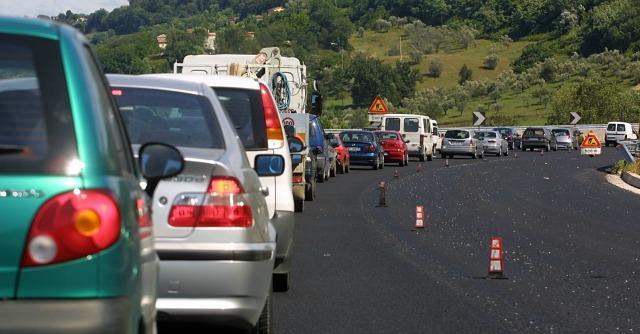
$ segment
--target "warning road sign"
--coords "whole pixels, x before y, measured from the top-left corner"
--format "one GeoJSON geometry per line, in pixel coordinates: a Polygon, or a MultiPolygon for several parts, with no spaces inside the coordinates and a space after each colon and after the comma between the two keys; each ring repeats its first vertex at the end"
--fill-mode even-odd
{"type": "Polygon", "coordinates": [[[381,114],[388,113],[388,109],[383,99],[378,95],[374,99],[368,110],[368,113],[373,114],[381,114]]]}
{"type": "Polygon", "coordinates": [[[584,139],[581,144],[581,155],[587,155],[592,156],[601,154],[601,144],[599,140],[593,131],[590,131],[584,139]]]}

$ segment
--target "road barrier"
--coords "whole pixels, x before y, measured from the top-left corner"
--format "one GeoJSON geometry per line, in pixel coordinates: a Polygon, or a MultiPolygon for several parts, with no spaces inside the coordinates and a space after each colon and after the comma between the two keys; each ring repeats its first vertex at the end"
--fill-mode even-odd
{"type": "Polygon", "coordinates": [[[378,207],[387,207],[386,202],[386,193],[385,182],[383,181],[382,180],[379,184],[379,202],[377,206],[378,207]]]}
{"type": "Polygon", "coordinates": [[[417,206],[416,207],[416,221],[415,228],[418,229],[423,229],[425,224],[425,216],[424,207],[419,205],[417,206]]]}
{"type": "Polygon", "coordinates": [[[504,265],[503,248],[503,239],[500,237],[492,237],[490,247],[490,257],[488,274],[488,278],[503,278],[504,265]]]}

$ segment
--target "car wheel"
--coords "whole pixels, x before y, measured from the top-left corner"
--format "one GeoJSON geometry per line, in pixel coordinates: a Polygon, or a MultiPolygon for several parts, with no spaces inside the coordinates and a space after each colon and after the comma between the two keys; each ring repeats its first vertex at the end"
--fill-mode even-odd
{"type": "Polygon", "coordinates": [[[350,162],[347,162],[345,170],[346,173],[349,173],[350,171],[350,162]]]}
{"type": "Polygon", "coordinates": [[[379,168],[379,158],[376,158],[376,161],[374,161],[373,168],[374,170],[378,170],[379,168]]]}
{"type": "Polygon", "coordinates": [[[509,154],[509,147],[507,147],[506,152],[503,154],[506,156],[510,155],[509,154]]]}
{"type": "Polygon", "coordinates": [[[385,168],[384,167],[385,162],[384,161],[384,157],[382,157],[382,160],[379,167],[381,169],[385,168]]]}
{"type": "Polygon", "coordinates": [[[330,170],[330,177],[336,177],[337,173],[337,166],[335,162],[334,163],[331,169],[330,170]]]}
{"type": "Polygon", "coordinates": [[[447,157],[447,155],[443,154],[441,154],[441,159],[446,159],[447,157]]]}
{"type": "Polygon", "coordinates": [[[544,148],[542,149],[548,152],[551,150],[550,143],[547,143],[547,144],[546,148],[544,148]]]}
{"type": "Polygon", "coordinates": [[[294,208],[295,212],[302,212],[304,209],[304,201],[302,200],[295,200],[294,203],[294,208]]]}
{"type": "Polygon", "coordinates": [[[314,177],[314,180],[310,182],[308,188],[305,192],[305,201],[312,201],[315,199],[316,191],[316,180],[314,177]]]}
{"type": "Polygon", "coordinates": [[[558,150],[557,142],[556,144],[555,142],[553,150],[556,151],[558,150]]]}
{"type": "Polygon", "coordinates": [[[272,299],[272,295],[271,290],[267,296],[261,315],[255,327],[251,329],[252,334],[266,334],[274,332],[273,325],[272,299]]]}
{"type": "Polygon", "coordinates": [[[317,182],[323,183],[325,179],[325,174],[324,169],[322,172],[318,172],[317,175],[317,182]]]}
{"type": "Polygon", "coordinates": [[[525,146],[521,146],[521,150],[524,151],[526,151],[527,148],[525,146]]]}
{"type": "Polygon", "coordinates": [[[501,155],[502,157],[502,149],[500,148],[498,153],[496,153],[496,156],[500,157],[501,155]]]}
{"type": "Polygon", "coordinates": [[[424,153],[421,153],[420,157],[419,155],[419,161],[423,162],[424,160],[425,162],[425,157],[424,153]]]}
{"type": "Polygon", "coordinates": [[[477,159],[478,157],[477,150],[475,150],[472,156],[472,159],[477,159]]]}
{"type": "Polygon", "coordinates": [[[427,159],[428,161],[432,161],[433,159],[433,153],[428,155],[427,154],[427,159]]]}
{"type": "Polygon", "coordinates": [[[480,159],[484,159],[484,150],[482,150],[480,156],[479,157],[480,159]]]}

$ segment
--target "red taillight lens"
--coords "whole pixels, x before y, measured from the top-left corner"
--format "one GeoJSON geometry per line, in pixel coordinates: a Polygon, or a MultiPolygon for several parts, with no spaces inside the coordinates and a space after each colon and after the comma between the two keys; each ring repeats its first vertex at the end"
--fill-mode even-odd
{"type": "Polygon", "coordinates": [[[136,200],[136,211],[138,219],[139,231],[139,238],[141,239],[149,237],[152,235],[152,223],[149,211],[145,201],[140,198],[136,200]]]}
{"type": "Polygon", "coordinates": [[[368,148],[367,146],[367,151],[370,152],[375,152],[375,148],[373,144],[369,144],[368,148]]]}
{"type": "Polygon", "coordinates": [[[296,174],[298,173],[294,174],[293,173],[292,179],[292,183],[302,183],[303,181],[303,175],[301,174],[296,174]]]}
{"type": "Polygon", "coordinates": [[[260,83],[260,91],[265,119],[265,124],[268,142],[268,146],[270,149],[283,147],[284,143],[284,135],[279,116],[278,111],[270,91],[266,85],[260,83]]]}
{"type": "Polygon", "coordinates": [[[36,215],[32,223],[22,261],[22,266],[27,267],[58,263],[76,259],[99,252],[113,245],[119,239],[121,226],[119,209],[114,199],[106,192],[99,190],[77,190],[58,195],[45,202],[36,215]]]}
{"type": "Polygon", "coordinates": [[[237,179],[230,177],[213,177],[210,182],[207,193],[203,195],[185,196],[178,199],[174,202],[169,215],[169,225],[176,227],[250,227],[253,223],[252,211],[250,206],[245,202],[243,196],[244,190],[237,179]]]}

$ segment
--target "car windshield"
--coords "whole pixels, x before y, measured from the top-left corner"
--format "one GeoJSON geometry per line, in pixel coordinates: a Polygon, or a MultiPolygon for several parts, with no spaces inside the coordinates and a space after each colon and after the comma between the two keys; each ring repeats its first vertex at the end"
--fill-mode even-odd
{"type": "Polygon", "coordinates": [[[569,136],[570,134],[570,133],[568,129],[555,129],[551,132],[553,132],[555,136],[569,136]]]}
{"type": "Polygon", "coordinates": [[[67,85],[60,57],[60,52],[57,42],[40,38],[12,37],[0,34],[0,174],[20,174],[63,175],[67,174],[67,165],[78,156],[76,145],[75,131],[67,89],[67,85]]]}
{"type": "Polygon", "coordinates": [[[362,132],[344,132],[341,134],[341,138],[343,142],[373,142],[374,140],[372,133],[362,132]]]}
{"type": "Polygon", "coordinates": [[[525,136],[544,136],[544,129],[537,128],[535,129],[526,129],[524,133],[525,136]]]}
{"type": "Polygon", "coordinates": [[[479,135],[485,138],[497,138],[497,136],[495,132],[478,132],[479,135]]]}
{"type": "Polygon", "coordinates": [[[463,130],[448,130],[445,134],[445,138],[452,139],[465,139],[469,138],[469,131],[463,130]]]}
{"type": "Polygon", "coordinates": [[[114,87],[113,92],[125,123],[132,144],[143,144],[149,142],[164,142],[175,146],[197,148],[225,148],[224,143],[216,116],[210,102],[205,97],[185,93],[155,89],[114,87]]]}

